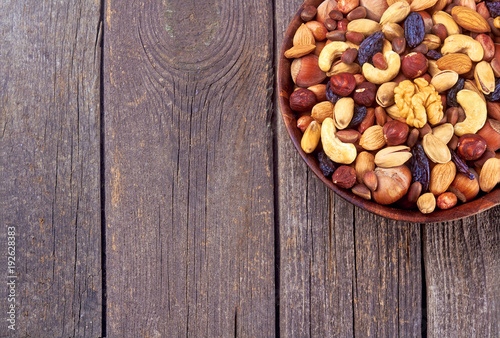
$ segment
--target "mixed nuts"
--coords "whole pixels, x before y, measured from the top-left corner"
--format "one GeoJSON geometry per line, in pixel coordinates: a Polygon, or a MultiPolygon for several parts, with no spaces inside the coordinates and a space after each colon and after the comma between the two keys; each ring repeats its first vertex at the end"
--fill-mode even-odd
{"type": "Polygon", "coordinates": [[[300,17],[304,23],[295,32],[292,47],[284,52],[285,57],[291,59],[291,76],[296,86],[289,98],[290,108],[296,113],[297,127],[302,132],[301,147],[304,152],[316,157],[323,175],[341,188],[350,189],[355,195],[381,204],[418,209],[424,214],[431,213],[437,208],[444,210],[472,200],[481,192],[489,194],[500,182],[500,2],[452,0],[325,0],[318,7],[308,6],[301,9],[300,17]]]}

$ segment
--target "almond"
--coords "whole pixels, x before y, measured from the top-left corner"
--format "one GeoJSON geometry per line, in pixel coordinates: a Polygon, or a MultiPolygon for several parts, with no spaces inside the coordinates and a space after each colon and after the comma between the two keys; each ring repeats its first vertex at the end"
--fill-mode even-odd
{"type": "Polygon", "coordinates": [[[362,135],[359,144],[364,149],[371,151],[372,150],[377,150],[383,147],[386,143],[383,132],[383,126],[375,125],[368,128],[362,135]]]}
{"type": "Polygon", "coordinates": [[[315,45],[316,40],[315,39],[313,34],[309,28],[304,24],[302,24],[297,30],[293,38],[293,46],[308,45],[315,45]]]}
{"type": "Polygon", "coordinates": [[[456,23],[463,28],[469,31],[477,33],[484,33],[491,32],[491,29],[488,23],[480,14],[473,10],[467,7],[461,6],[456,6],[452,8],[451,14],[456,23]]]}
{"type": "Polygon", "coordinates": [[[333,118],[333,114],[334,106],[330,101],[325,101],[318,103],[312,108],[311,115],[318,123],[323,123],[324,119],[328,117],[333,118]]]}
{"type": "Polygon", "coordinates": [[[500,159],[494,158],[489,158],[484,164],[481,170],[479,177],[479,183],[480,187],[484,192],[489,193],[500,181],[500,159]]]}
{"type": "Polygon", "coordinates": [[[432,170],[430,175],[429,188],[430,192],[437,196],[445,192],[449,187],[455,178],[456,174],[456,165],[452,161],[442,164],[436,164],[432,170]]]}
{"type": "Polygon", "coordinates": [[[464,74],[468,72],[472,69],[472,62],[470,58],[466,55],[461,53],[454,53],[443,56],[437,61],[437,67],[441,70],[450,70],[454,71],[459,74],[464,74]]]}
{"type": "Polygon", "coordinates": [[[299,46],[294,46],[286,51],[285,50],[284,56],[287,58],[298,58],[306,55],[311,53],[311,52],[315,50],[316,46],[314,45],[297,45],[299,46]]]}

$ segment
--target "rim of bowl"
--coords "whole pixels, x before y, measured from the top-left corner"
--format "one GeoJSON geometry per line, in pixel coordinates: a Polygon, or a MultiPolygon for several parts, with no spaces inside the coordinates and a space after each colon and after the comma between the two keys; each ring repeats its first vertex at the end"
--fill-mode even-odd
{"type": "Polygon", "coordinates": [[[306,0],[301,6],[291,21],[286,31],[280,50],[278,69],[278,100],[281,114],[290,138],[302,158],[319,179],[338,195],[358,207],[374,214],[387,218],[399,221],[422,223],[453,221],[474,215],[487,210],[500,204],[500,189],[497,188],[491,192],[469,202],[458,205],[451,209],[445,210],[440,210],[436,209],[433,213],[427,214],[423,214],[417,210],[408,210],[396,208],[379,204],[371,200],[366,200],[357,196],[348,190],[337,187],[331,180],[323,176],[316,159],[313,155],[307,154],[303,151],[300,145],[300,141],[302,134],[296,126],[296,118],[294,113],[289,106],[289,96],[292,90],[293,86],[290,73],[291,60],[284,57],[284,52],[292,46],[292,41],[294,33],[303,22],[300,17],[300,14],[305,7],[312,4],[316,7],[323,1],[319,0],[306,0]]]}

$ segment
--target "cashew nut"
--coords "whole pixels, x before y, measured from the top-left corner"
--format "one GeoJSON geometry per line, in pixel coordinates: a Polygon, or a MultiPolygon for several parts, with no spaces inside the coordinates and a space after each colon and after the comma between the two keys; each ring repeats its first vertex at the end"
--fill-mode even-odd
{"type": "Polygon", "coordinates": [[[336,136],[336,130],[334,122],[332,118],[326,118],[323,122],[321,128],[321,140],[323,145],[323,149],[326,155],[333,161],[337,163],[346,164],[351,164],[355,160],[357,156],[357,152],[356,148],[354,144],[348,143],[342,143],[336,136]]]}
{"type": "Polygon", "coordinates": [[[326,72],[330,71],[330,69],[334,60],[342,55],[342,53],[350,47],[347,43],[338,41],[334,41],[325,46],[322,50],[319,56],[318,63],[319,67],[322,71],[326,72]]]}
{"type": "Polygon", "coordinates": [[[382,70],[375,67],[369,63],[365,63],[362,68],[363,74],[366,80],[375,84],[379,85],[383,83],[388,82],[395,78],[398,74],[401,66],[400,56],[396,53],[392,51],[389,51],[384,54],[384,58],[388,64],[388,68],[386,70],[382,70]]]}
{"type": "Polygon", "coordinates": [[[438,11],[433,14],[432,18],[435,25],[440,23],[444,25],[446,28],[448,35],[449,36],[457,34],[460,34],[460,29],[455,21],[452,16],[447,13],[443,11],[438,11]]]}
{"type": "Polygon", "coordinates": [[[477,62],[482,61],[484,54],[484,50],[480,43],[471,37],[461,34],[456,34],[447,37],[444,42],[444,44],[441,49],[441,54],[445,55],[453,53],[462,53],[467,54],[472,61],[477,62]]]}
{"type": "Polygon", "coordinates": [[[464,89],[458,92],[457,97],[457,102],[461,105],[465,112],[466,117],[464,121],[456,124],[454,128],[456,136],[461,136],[468,133],[475,133],[481,129],[484,125],[486,121],[487,115],[487,107],[485,102],[481,98],[478,93],[473,91],[464,89]]]}

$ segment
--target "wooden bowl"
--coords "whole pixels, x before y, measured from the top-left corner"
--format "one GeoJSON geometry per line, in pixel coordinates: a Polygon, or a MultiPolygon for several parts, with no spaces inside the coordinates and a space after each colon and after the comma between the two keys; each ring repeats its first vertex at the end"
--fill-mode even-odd
{"type": "Polygon", "coordinates": [[[427,222],[440,222],[456,220],[470,216],[482,212],[500,204],[500,190],[498,187],[488,194],[482,194],[474,200],[464,204],[460,204],[453,208],[448,210],[437,210],[430,214],[423,214],[416,210],[407,210],[378,204],[372,201],[368,201],[355,195],[349,190],[343,189],[338,187],[329,179],[324,177],[319,167],[318,162],[314,155],[306,154],[302,149],[300,145],[302,133],[296,126],[296,117],[294,112],[290,109],[289,102],[289,97],[293,90],[294,84],[291,78],[290,71],[291,60],[284,57],[284,52],[293,46],[292,42],[295,32],[302,23],[300,15],[305,6],[310,5],[317,7],[322,1],[320,0],[307,0],[300,8],[292,20],[285,34],[280,53],[280,57],[278,69],[278,84],[279,102],[281,113],[289,135],[297,150],[312,171],[332,190],[346,200],[358,207],[378,215],[399,221],[418,222],[422,223],[427,222]]]}

